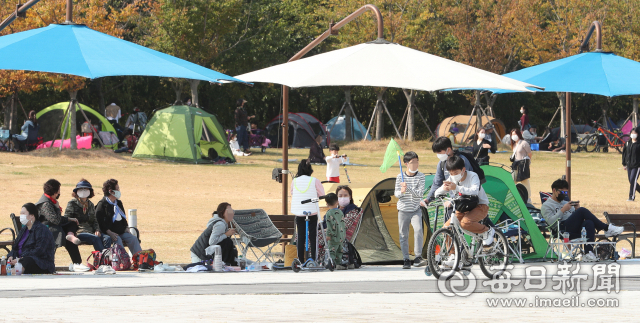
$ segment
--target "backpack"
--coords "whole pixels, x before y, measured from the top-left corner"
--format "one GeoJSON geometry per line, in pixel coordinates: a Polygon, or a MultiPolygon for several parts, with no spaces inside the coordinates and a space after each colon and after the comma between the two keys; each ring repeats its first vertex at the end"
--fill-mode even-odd
{"type": "Polygon", "coordinates": [[[111,265],[110,258],[110,249],[105,249],[101,251],[93,251],[89,256],[87,259],[87,265],[90,269],[92,271],[97,270],[100,266],[105,265],[111,265]],[[93,258],[92,262],[89,260],[93,258]]]}
{"type": "Polygon", "coordinates": [[[142,250],[138,252],[132,256],[132,263],[131,270],[137,270],[140,266],[140,265],[145,263],[152,268],[156,265],[160,264],[160,262],[156,261],[156,253],[152,248],[147,250],[142,250]]]}
{"type": "Polygon", "coordinates": [[[362,265],[362,261],[360,256],[358,252],[354,246],[349,241],[345,241],[343,245],[343,264],[346,262],[347,266],[353,264],[355,269],[356,268],[360,268],[362,265]]]}
{"type": "MultiPolygon", "coordinates": [[[[486,180],[484,172],[480,167],[480,166],[473,156],[469,153],[461,151],[456,151],[455,150],[454,155],[460,155],[464,156],[472,167],[472,171],[478,175],[481,185],[487,182],[486,181],[486,180]]],[[[444,170],[445,164],[444,162],[440,162],[443,173],[444,175],[444,170]]]]}
{"type": "Polygon", "coordinates": [[[125,251],[124,247],[118,244],[114,244],[110,249],[111,259],[111,265],[114,270],[119,271],[125,270],[129,270],[131,266],[131,261],[130,257],[126,251],[125,251]]]}

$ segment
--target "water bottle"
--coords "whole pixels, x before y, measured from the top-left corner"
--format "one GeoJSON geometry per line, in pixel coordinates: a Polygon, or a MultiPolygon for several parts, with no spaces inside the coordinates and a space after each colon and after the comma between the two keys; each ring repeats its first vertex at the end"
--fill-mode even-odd
{"type": "Polygon", "coordinates": [[[586,230],[584,226],[581,231],[581,235],[582,241],[587,241],[586,236],[586,230]]]}
{"type": "Polygon", "coordinates": [[[11,275],[11,265],[9,262],[6,266],[6,275],[9,276],[11,275]]]}
{"type": "Polygon", "coordinates": [[[238,255],[238,265],[239,265],[241,270],[245,270],[246,266],[246,263],[243,257],[243,255],[238,255]]]}
{"type": "Polygon", "coordinates": [[[568,243],[569,241],[569,234],[568,232],[564,232],[563,235],[563,239],[564,243],[568,243]]]}
{"type": "Polygon", "coordinates": [[[3,256],[0,261],[0,275],[6,275],[6,266],[7,262],[5,257],[3,256]]]}

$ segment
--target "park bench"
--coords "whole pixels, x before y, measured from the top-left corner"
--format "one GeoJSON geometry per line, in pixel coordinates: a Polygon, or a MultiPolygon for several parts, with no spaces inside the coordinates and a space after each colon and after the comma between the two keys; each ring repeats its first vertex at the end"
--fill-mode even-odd
{"type": "Polygon", "coordinates": [[[292,241],[295,230],[295,215],[269,215],[269,217],[277,229],[281,232],[283,236],[280,240],[280,243],[282,243],[283,253],[286,245],[292,241]]]}
{"type": "MultiPolygon", "coordinates": [[[[3,238],[1,242],[0,240],[0,248],[5,249],[9,254],[10,250],[9,247],[12,247],[15,241],[16,237],[16,232],[19,232],[11,228],[5,228],[1,230],[0,231],[0,236],[4,231],[8,230],[11,232],[12,236],[11,240],[5,240],[3,238]]],[[[13,223],[15,228],[16,219],[14,214],[12,213],[10,216],[13,223]]]]}
{"type": "MultiPolygon", "coordinates": [[[[611,214],[604,212],[603,214],[608,224],[611,224],[624,227],[624,232],[617,237],[609,237],[618,242],[623,241],[627,241],[631,248],[631,252],[632,258],[635,258],[635,251],[637,232],[637,227],[640,226],[640,214],[611,214]]],[[[600,241],[605,240],[609,240],[604,233],[595,235],[596,240],[600,241]]]]}

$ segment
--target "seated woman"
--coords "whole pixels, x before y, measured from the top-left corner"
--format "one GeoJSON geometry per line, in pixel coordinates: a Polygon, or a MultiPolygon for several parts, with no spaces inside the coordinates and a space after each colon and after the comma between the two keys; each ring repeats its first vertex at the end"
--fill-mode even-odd
{"type": "Polygon", "coordinates": [[[142,250],[141,249],[138,238],[128,231],[128,224],[122,203],[120,199],[121,195],[120,188],[117,180],[110,179],[104,182],[102,190],[105,197],[96,205],[96,217],[102,234],[106,234],[111,238],[103,240],[105,245],[109,245],[116,243],[124,247],[123,240],[127,246],[132,255],[142,250]]]}
{"type": "Polygon", "coordinates": [[[54,179],[50,179],[43,186],[44,193],[36,205],[38,207],[39,221],[43,224],[48,227],[52,234],[57,248],[64,246],[68,252],[73,264],[82,264],[82,259],[79,252],[78,246],[65,237],[69,235],[73,236],[78,228],[78,220],[73,218],[62,216],[62,209],[57,199],[60,197],[60,182],[54,179]]]}
{"type": "Polygon", "coordinates": [[[234,156],[248,156],[252,155],[250,153],[246,153],[241,150],[239,144],[237,140],[237,135],[236,133],[232,133],[229,143],[231,149],[234,156]]]}
{"type": "Polygon", "coordinates": [[[227,201],[219,204],[211,219],[208,220],[207,227],[197,239],[191,248],[191,259],[192,263],[197,263],[209,258],[213,253],[213,246],[219,245],[221,248],[223,262],[228,265],[237,265],[236,260],[238,253],[233,241],[230,237],[236,233],[235,229],[229,228],[229,224],[234,218],[235,212],[227,201]]]}
{"type": "Polygon", "coordinates": [[[21,151],[27,151],[26,142],[29,135],[29,127],[35,128],[37,125],[36,111],[32,110],[29,112],[28,119],[24,121],[24,125],[21,128],[21,133],[12,135],[12,139],[14,146],[14,150],[21,151]]]}
{"type": "Polygon", "coordinates": [[[22,226],[12,247],[12,251],[8,255],[8,262],[15,266],[18,262],[22,265],[24,274],[50,274],[55,272],[55,254],[56,246],[52,235],[48,228],[38,220],[38,208],[32,203],[28,203],[22,206],[20,214],[20,221],[22,226]]]}
{"type": "MultiPolygon", "coordinates": [[[[69,218],[78,219],[78,229],[75,235],[68,235],[67,239],[76,244],[83,242],[87,242],[93,245],[95,251],[101,251],[106,248],[103,243],[103,239],[98,222],[96,218],[96,213],[94,204],[89,200],[95,195],[91,184],[86,179],[81,179],[73,191],[72,196],[74,198],[69,201],[65,210],[65,216],[69,218]]],[[[111,246],[109,244],[107,248],[111,246]]]]}

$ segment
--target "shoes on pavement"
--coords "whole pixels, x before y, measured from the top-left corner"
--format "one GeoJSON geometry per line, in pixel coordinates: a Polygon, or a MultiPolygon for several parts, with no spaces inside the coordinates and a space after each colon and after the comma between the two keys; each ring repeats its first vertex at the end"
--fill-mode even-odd
{"type": "Polygon", "coordinates": [[[413,266],[417,267],[421,267],[426,265],[427,263],[427,261],[423,258],[420,256],[416,256],[418,257],[415,257],[413,262],[413,266]]]}
{"type": "Polygon", "coordinates": [[[404,263],[402,268],[405,269],[411,269],[411,261],[408,259],[404,259],[404,263]]]}

